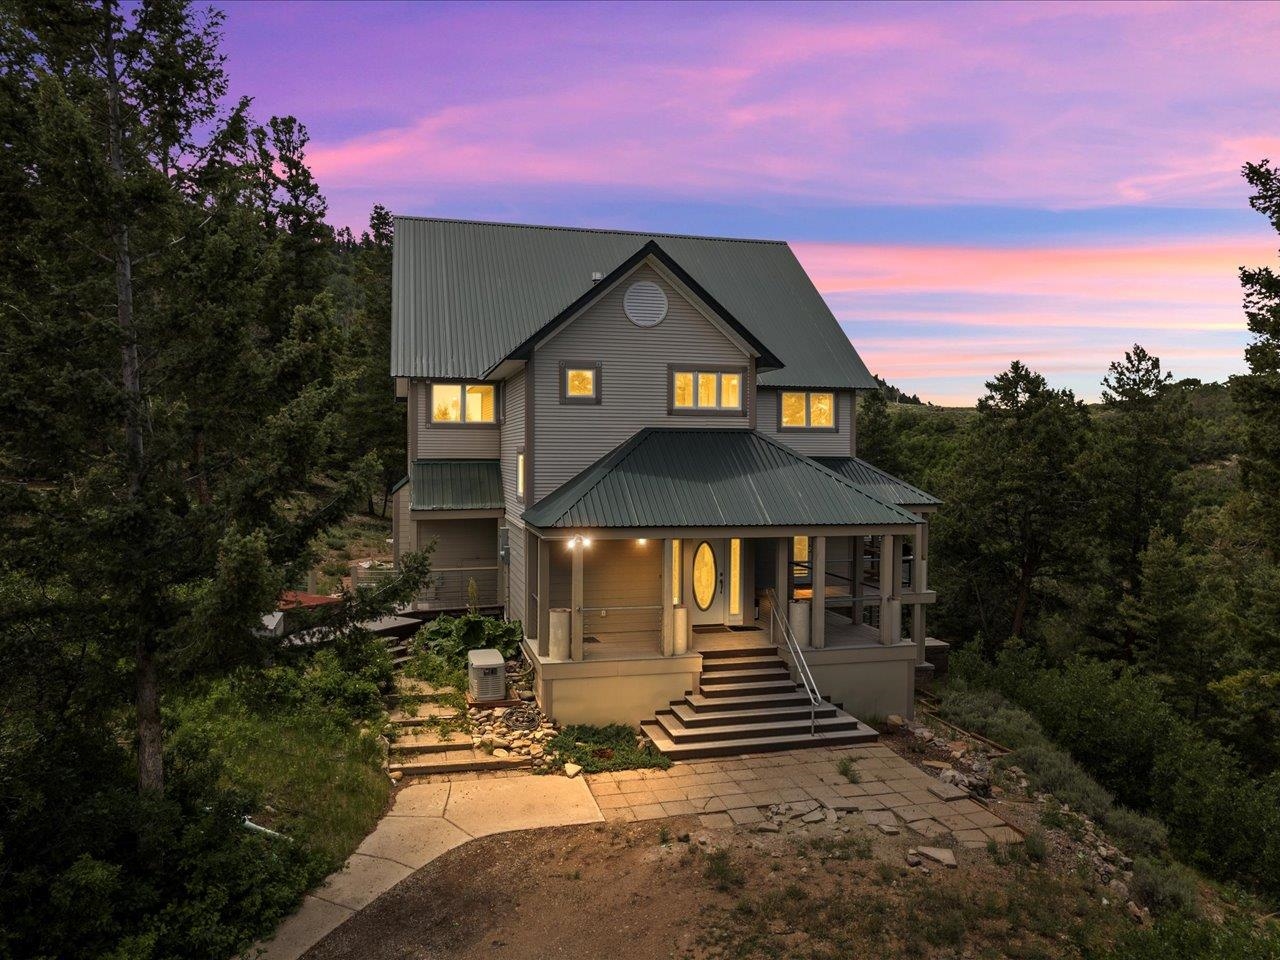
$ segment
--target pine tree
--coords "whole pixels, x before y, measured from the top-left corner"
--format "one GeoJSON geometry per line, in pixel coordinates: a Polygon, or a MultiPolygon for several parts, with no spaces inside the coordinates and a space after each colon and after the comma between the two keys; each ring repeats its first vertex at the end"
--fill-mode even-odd
{"type": "Polygon", "coordinates": [[[893,426],[884,395],[880,390],[863,391],[858,398],[857,427],[857,452],[859,457],[894,475],[900,473],[893,426]]]}
{"type": "MultiPolygon", "coordinates": [[[[1254,338],[1244,352],[1251,373],[1231,378],[1234,397],[1246,420],[1246,456],[1242,459],[1244,487],[1255,496],[1255,512],[1271,558],[1280,560],[1280,275],[1269,266],[1240,269],[1248,327],[1254,338]]],[[[1264,161],[1244,165],[1244,176],[1255,192],[1249,201],[1253,209],[1267,217],[1274,229],[1280,234],[1280,169],[1264,161]]]]}

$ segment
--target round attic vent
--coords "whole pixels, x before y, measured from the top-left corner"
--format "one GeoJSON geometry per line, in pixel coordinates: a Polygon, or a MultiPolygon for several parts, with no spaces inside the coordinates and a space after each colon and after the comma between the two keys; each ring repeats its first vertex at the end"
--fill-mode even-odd
{"type": "Polygon", "coordinates": [[[628,318],[637,326],[646,327],[655,326],[665,318],[668,306],[667,298],[661,288],[654,282],[647,280],[641,280],[632,284],[627,290],[624,296],[624,310],[628,318]]]}

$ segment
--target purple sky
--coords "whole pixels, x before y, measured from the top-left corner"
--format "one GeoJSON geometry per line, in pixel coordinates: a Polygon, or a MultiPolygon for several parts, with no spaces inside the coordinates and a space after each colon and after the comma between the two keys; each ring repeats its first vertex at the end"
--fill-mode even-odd
{"type": "Polygon", "coordinates": [[[1280,4],[909,4],[429,4],[236,2],[224,4],[232,94],[254,96],[257,116],[294,113],[312,133],[310,158],[336,223],[360,227],[374,202],[400,213],[785,239],[790,242],[870,367],[902,388],[940,403],[972,403],[987,378],[1017,358],[1093,400],[1106,365],[1136,339],[1178,375],[1217,380],[1241,369],[1245,332],[1236,267],[1275,260],[1277,238],[1249,208],[1239,169],[1246,160],[1280,159],[1280,4]]]}

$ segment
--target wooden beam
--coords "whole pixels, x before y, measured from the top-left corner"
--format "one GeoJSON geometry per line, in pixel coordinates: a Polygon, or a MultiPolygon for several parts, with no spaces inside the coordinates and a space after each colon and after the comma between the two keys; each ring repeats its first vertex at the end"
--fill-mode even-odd
{"type": "Polygon", "coordinates": [[[825,646],[826,578],[826,537],[819,536],[812,539],[810,554],[813,597],[811,606],[810,625],[810,644],[819,650],[825,646]]]}

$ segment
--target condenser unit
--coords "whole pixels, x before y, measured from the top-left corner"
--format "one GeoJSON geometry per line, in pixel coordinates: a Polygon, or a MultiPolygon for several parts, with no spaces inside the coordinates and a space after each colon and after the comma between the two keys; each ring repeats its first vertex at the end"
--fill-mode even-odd
{"type": "Polygon", "coordinates": [[[505,662],[500,652],[494,649],[476,649],[468,652],[469,695],[473,701],[488,701],[504,699],[506,693],[505,662]]]}

